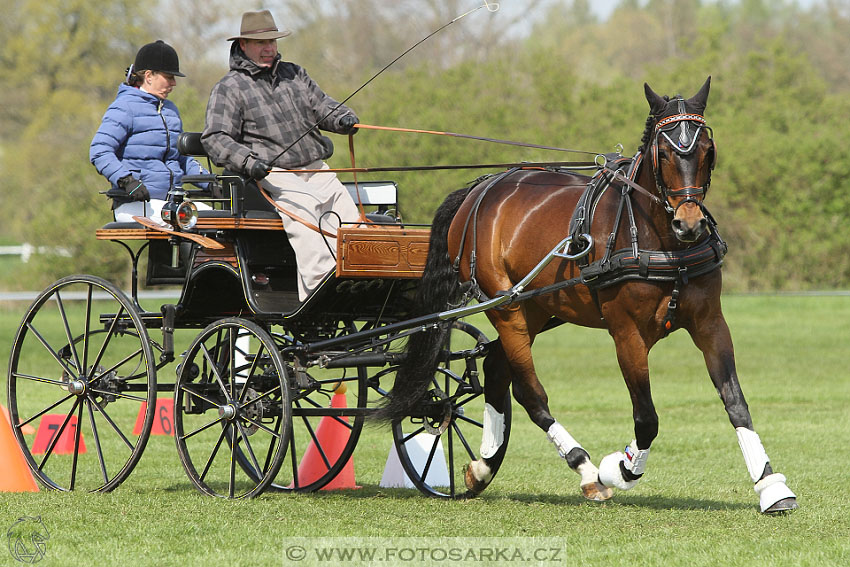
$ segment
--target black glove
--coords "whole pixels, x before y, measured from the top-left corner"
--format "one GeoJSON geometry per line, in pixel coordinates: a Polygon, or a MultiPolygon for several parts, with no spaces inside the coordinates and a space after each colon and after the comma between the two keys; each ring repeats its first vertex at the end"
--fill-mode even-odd
{"type": "Polygon", "coordinates": [[[248,172],[251,178],[255,180],[260,180],[265,178],[268,174],[272,166],[261,160],[257,159],[251,167],[248,172]]]}
{"type": "Polygon", "coordinates": [[[133,201],[146,201],[150,200],[150,194],[148,190],[142,182],[131,175],[124,176],[117,181],[117,185],[124,191],[125,197],[133,201]]]}
{"type": "Polygon", "coordinates": [[[358,120],[356,116],[350,114],[343,116],[340,120],[341,133],[348,135],[348,134],[352,135],[356,133],[358,129],[354,127],[358,122],[358,120]]]}

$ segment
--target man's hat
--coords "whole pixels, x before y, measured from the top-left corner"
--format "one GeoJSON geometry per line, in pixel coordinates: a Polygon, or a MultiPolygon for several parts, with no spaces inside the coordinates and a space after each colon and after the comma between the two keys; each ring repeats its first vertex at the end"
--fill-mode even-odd
{"type": "Polygon", "coordinates": [[[255,39],[260,40],[277,39],[288,36],[292,33],[287,30],[279,31],[269,10],[263,10],[258,12],[245,12],[242,17],[241,26],[239,35],[233,37],[227,38],[228,41],[240,39],[255,39]]]}
{"type": "Polygon", "coordinates": [[[170,74],[181,77],[185,77],[185,75],[179,72],[179,62],[177,53],[172,47],[161,40],[157,40],[156,42],[147,44],[141,47],[137,53],[133,67],[137,71],[145,71],[143,70],[157,71],[170,74]]]}

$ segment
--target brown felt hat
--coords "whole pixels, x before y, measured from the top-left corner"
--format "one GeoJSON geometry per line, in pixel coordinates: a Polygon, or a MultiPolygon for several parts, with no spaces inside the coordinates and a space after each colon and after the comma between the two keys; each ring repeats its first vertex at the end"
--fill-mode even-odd
{"type": "Polygon", "coordinates": [[[241,23],[240,34],[236,36],[228,38],[228,41],[240,39],[255,39],[259,40],[276,39],[288,36],[292,33],[288,30],[279,31],[269,10],[263,10],[256,12],[247,12],[243,13],[241,23]]]}

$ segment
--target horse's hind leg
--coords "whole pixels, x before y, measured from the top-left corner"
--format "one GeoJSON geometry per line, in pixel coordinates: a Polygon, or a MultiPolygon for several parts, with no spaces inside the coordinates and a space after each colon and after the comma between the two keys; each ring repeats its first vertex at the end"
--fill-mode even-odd
{"type": "MultiPolygon", "coordinates": [[[[500,335],[499,347],[492,350],[485,362],[485,397],[489,403],[497,403],[502,400],[509,384],[513,384],[514,397],[524,408],[533,422],[545,431],[569,466],[581,476],[581,488],[586,498],[594,500],[605,500],[614,495],[612,491],[598,482],[598,471],[583,448],[551,414],[548,405],[548,398],[536,375],[531,355],[531,344],[534,336],[548,319],[548,315],[544,313],[529,313],[527,309],[520,306],[514,306],[495,312],[488,312],[488,316],[500,335]]],[[[481,465],[474,462],[469,469],[476,480],[483,471],[481,465]]],[[[500,465],[503,455],[494,454],[500,465]]]]}
{"type": "Polygon", "coordinates": [[[510,369],[500,339],[488,344],[488,352],[483,364],[485,385],[484,390],[485,405],[483,420],[483,432],[480,450],[480,458],[471,462],[465,471],[465,483],[470,492],[477,495],[487,487],[500,467],[505,456],[506,445],[505,416],[510,399],[507,395],[511,379],[510,369]]]}

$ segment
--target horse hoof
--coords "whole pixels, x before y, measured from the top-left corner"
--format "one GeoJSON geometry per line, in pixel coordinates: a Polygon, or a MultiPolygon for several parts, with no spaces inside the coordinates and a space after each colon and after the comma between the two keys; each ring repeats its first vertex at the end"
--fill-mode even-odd
{"type": "Polygon", "coordinates": [[[464,481],[468,491],[468,496],[476,496],[482,492],[488,486],[489,482],[488,480],[481,480],[477,478],[473,471],[473,464],[471,463],[464,466],[463,473],[464,471],[464,481]]]}
{"type": "Polygon", "coordinates": [[[778,501],[763,512],[764,514],[773,515],[781,515],[793,511],[799,507],[795,497],[789,497],[778,501]]]}
{"type": "Polygon", "coordinates": [[[613,497],[614,493],[612,489],[598,482],[594,482],[581,486],[583,496],[587,499],[593,501],[605,501],[613,497]]]}

